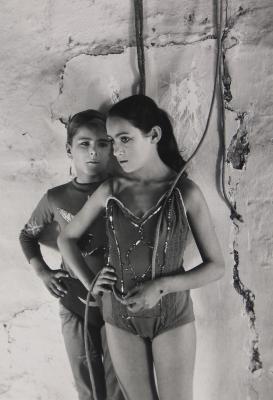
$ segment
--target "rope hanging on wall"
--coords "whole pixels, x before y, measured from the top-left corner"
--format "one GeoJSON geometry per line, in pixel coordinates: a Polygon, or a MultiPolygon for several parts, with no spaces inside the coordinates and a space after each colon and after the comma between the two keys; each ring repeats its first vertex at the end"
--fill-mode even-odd
{"type": "Polygon", "coordinates": [[[229,207],[231,214],[231,219],[236,219],[241,222],[243,222],[243,218],[237,211],[235,207],[231,202],[228,196],[226,189],[225,181],[226,163],[226,134],[225,111],[225,105],[223,83],[223,64],[224,62],[222,52],[224,43],[224,34],[222,33],[223,5],[222,0],[220,0],[220,8],[218,5],[218,0],[216,1],[217,13],[216,11],[217,24],[217,32],[218,54],[218,69],[217,67],[218,75],[219,99],[220,100],[219,109],[220,118],[219,119],[219,128],[222,140],[222,158],[221,179],[221,183],[222,193],[227,206],[229,207]]]}
{"type": "Polygon", "coordinates": [[[143,36],[143,0],[134,0],[135,16],[135,30],[136,38],[137,56],[138,66],[140,78],[139,85],[139,93],[145,95],[146,89],[145,63],[144,45],[143,36]]]}
{"type": "Polygon", "coordinates": [[[92,284],[91,287],[88,292],[86,300],[86,302],[84,320],[84,344],[89,375],[91,384],[92,391],[94,400],[99,400],[97,394],[96,385],[94,375],[92,368],[91,359],[91,353],[90,351],[91,343],[93,347],[93,345],[92,340],[88,332],[88,319],[89,303],[91,299],[91,292],[93,288],[92,284]]]}

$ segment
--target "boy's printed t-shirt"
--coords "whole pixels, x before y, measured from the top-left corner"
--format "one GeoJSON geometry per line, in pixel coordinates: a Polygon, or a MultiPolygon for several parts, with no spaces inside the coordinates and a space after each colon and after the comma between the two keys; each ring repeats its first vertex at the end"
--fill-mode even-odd
{"type": "MultiPolygon", "coordinates": [[[[83,206],[88,198],[99,186],[100,182],[85,184],[80,184],[75,179],[65,184],[58,186],[49,190],[42,198],[33,212],[29,220],[21,232],[20,237],[20,242],[24,253],[29,262],[32,257],[41,257],[41,253],[39,241],[51,225],[56,224],[59,233],[73,218],[83,206]]],[[[78,243],[86,263],[94,277],[104,264],[104,255],[107,243],[105,223],[105,217],[103,212],[94,222],[78,243]]],[[[77,311],[82,317],[84,314],[85,306],[85,302],[87,291],[79,281],[74,280],[70,281],[65,281],[69,291],[73,295],[72,302],[76,304],[77,311]]],[[[97,304],[92,300],[89,307],[89,324],[98,326],[102,324],[102,319],[97,304]]],[[[61,268],[67,271],[72,278],[76,278],[75,274],[62,259],[61,268]]],[[[66,302],[66,295],[63,299],[63,304],[69,308],[66,302]]],[[[76,311],[72,308],[71,311],[76,311]]]]}

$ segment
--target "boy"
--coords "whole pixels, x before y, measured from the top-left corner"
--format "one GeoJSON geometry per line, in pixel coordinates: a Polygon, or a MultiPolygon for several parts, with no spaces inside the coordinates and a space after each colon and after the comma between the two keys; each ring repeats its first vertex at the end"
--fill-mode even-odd
{"type": "MultiPolygon", "coordinates": [[[[80,400],[92,400],[93,397],[84,346],[83,321],[87,291],[67,265],[62,261],[61,269],[53,270],[47,265],[41,253],[39,243],[49,226],[56,224],[59,232],[65,226],[82,207],[87,199],[107,176],[111,154],[111,144],[107,138],[105,126],[105,117],[96,110],[87,110],[74,115],[68,122],[66,151],[68,155],[73,161],[76,174],[76,178],[65,184],[48,190],[36,207],[20,235],[20,242],[26,257],[51,294],[60,299],[60,314],[62,322],[62,331],[67,352],[71,366],[80,400]]],[[[103,322],[97,303],[93,300],[89,304],[89,326],[90,348],[92,368],[95,380],[96,392],[99,400],[123,400],[122,395],[114,373],[107,346],[103,322]]],[[[89,273],[95,275],[102,267],[104,263],[104,254],[106,243],[106,238],[104,217],[102,214],[80,242],[81,250],[90,270],[89,273]]]]}

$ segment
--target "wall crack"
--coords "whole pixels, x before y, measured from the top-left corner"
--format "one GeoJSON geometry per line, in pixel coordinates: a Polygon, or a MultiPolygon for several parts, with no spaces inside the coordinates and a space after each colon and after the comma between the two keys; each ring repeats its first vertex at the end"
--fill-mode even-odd
{"type": "MultiPolygon", "coordinates": [[[[8,344],[10,344],[16,341],[16,340],[12,335],[11,331],[13,326],[14,320],[19,316],[23,314],[28,311],[35,312],[39,310],[43,305],[51,303],[48,301],[46,302],[44,302],[34,307],[25,307],[18,311],[12,314],[8,319],[2,320],[0,321],[2,324],[7,334],[8,342],[8,344]]],[[[8,349],[8,352],[10,352],[10,349],[8,349]]]]}
{"type": "MultiPolygon", "coordinates": [[[[131,48],[136,47],[135,41],[129,42],[120,40],[115,43],[106,43],[106,42],[95,45],[94,44],[75,42],[69,35],[68,42],[66,52],[72,53],[67,59],[63,67],[59,72],[60,79],[59,88],[59,94],[63,94],[64,84],[64,78],[65,70],[69,62],[78,57],[83,55],[96,57],[101,56],[107,56],[119,54],[123,54],[125,50],[131,48]]],[[[192,45],[209,40],[216,40],[216,34],[209,34],[195,40],[189,41],[175,39],[171,39],[169,35],[162,36],[155,39],[150,40],[150,43],[147,39],[144,44],[145,49],[148,50],[152,48],[164,48],[170,46],[187,46],[192,45]]]]}
{"type": "MultiPolygon", "coordinates": [[[[224,103],[225,109],[236,114],[235,120],[239,121],[239,126],[236,132],[233,136],[227,150],[226,163],[231,165],[234,169],[243,171],[246,168],[247,158],[250,151],[248,136],[247,124],[248,112],[234,109],[231,104],[233,98],[231,89],[232,83],[232,78],[229,71],[227,59],[227,50],[235,46],[239,43],[238,39],[230,35],[231,30],[240,18],[245,15],[253,12],[258,9],[244,9],[240,6],[234,16],[228,18],[228,1],[226,1],[226,17],[222,40],[222,49],[223,77],[222,82],[224,90],[224,103]]],[[[247,287],[243,282],[240,276],[240,257],[238,240],[240,229],[238,222],[234,216],[231,216],[233,231],[232,251],[233,259],[233,286],[237,293],[241,296],[244,306],[245,312],[249,320],[250,336],[250,359],[248,368],[251,373],[261,370],[263,366],[259,350],[259,335],[256,327],[255,296],[254,292],[247,287]]],[[[233,200],[234,207],[236,210],[236,196],[240,182],[240,178],[234,177],[234,182],[230,173],[228,181],[230,196],[233,200]]]]}
{"type": "MultiPolygon", "coordinates": [[[[249,369],[251,373],[253,373],[263,368],[263,364],[261,360],[259,349],[259,336],[256,327],[255,301],[255,295],[250,289],[245,286],[240,277],[239,270],[239,255],[237,238],[235,238],[233,242],[233,256],[234,260],[233,275],[233,284],[234,288],[238,294],[242,297],[245,308],[245,311],[249,319],[249,324],[252,336],[250,343],[250,356],[249,369]]],[[[237,236],[239,232],[239,228],[235,221],[233,221],[234,226],[237,233],[236,236],[237,236]]]]}

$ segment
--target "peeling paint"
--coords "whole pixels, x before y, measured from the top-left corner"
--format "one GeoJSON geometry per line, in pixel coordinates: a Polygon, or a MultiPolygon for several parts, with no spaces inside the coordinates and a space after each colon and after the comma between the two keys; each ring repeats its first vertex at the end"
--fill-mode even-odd
{"type": "MultiPolygon", "coordinates": [[[[226,0],[226,17],[225,28],[223,34],[223,48],[222,57],[223,67],[223,80],[225,109],[237,114],[235,120],[239,121],[238,129],[232,138],[227,150],[226,163],[231,164],[234,169],[241,170],[246,167],[247,158],[250,151],[248,138],[247,121],[248,114],[244,111],[235,111],[231,105],[229,104],[233,98],[231,88],[232,79],[229,72],[227,56],[227,50],[238,44],[238,39],[233,36],[229,37],[229,33],[239,18],[251,10],[245,10],[240,6],[235,16],[227,18],[228,2],[226,0]]],[[[255,294],[242,281],[240,275],[240,262],[238,238],[240,232],[240,228],[235,217],[231,215],[233,230],[232,252],[234,264],[233,265],[233,286],[236,291],[242,298],[246,314],[249,320],[250,334],[250,347],[249,345],[250,359],[248,369],[253,374],[262,369],[263,367],[259,350],[259,336],[256,327],[255,300],[255,294]]],[[[233,182],[231,174],[228,180],[231,196],[236,210],[236,196],[240,180],[233,182]]],[[[256,399],[256,392],[253,398],[253,391],[250,399],[256,399]]]]}
{"type": "Polygon", "coordinates": [[[230,163],[234,169],[242,170],[245,167],[250,150],[249,146],[248,133],[246,126],[246,121],[247,113],[243,112],[238,114],[236,120],[239,120],[239,125],[238,129],[236,133],[233,137],[227,151],[227,163],[230,163]]]}
{"type": "Polygon", "coordinates": [[[184,16],[184,19],[186,23],[190,25],[194,24],[195,20],[195,15],[194,10],[193,12],[188,14],[189,15],[184,16]]]}
{"type": "Polygon", "coordinates": [[[120,40],[115,43],[108,43],[104,42],[94,45],[87,43],[75,42],[70,38],[67,51],[73,51],[77,54],[74,55],[84,54],[92,56],[100,56],[117,54],[121,54],[123,53],[125,48],[126,48],[126,42],[120,40]]]}
{"type": "Polygon", "coordinates": [[[62,69],[62,70],[59,71],[60,82],[59,83],[59,94],[62,94],[63,93],[64,79],[64,75],[67,62],[66,64],[65,62],[65,64],[62,69]]]}
{"type": "Polygon", "coordinates": [[[204,18],[200,23],[202,25],[204,25],[208,23],[209,21],[208,17],[204,18]]]}
{"type": "MultiPolygon", "coordinates": [[[[256,326],[255,299],[255,294],[245,285],[241,279],[239,270],[240,264],[239,250],[238,237],[240,232],[240,228],[235,218],[231,218],[232,220],[233,232],[232,253],[234,262],[233,269],[233,286],[236,291],[241,297],[243,301],[245,312],[248,317],[249,321],[250,335],[250,346],[249,350],[250,356],[250,360],[248,368],[251,373],[255,373],[263,368],[263,364],[261,358],[259,350],[259,337],[256,326]]],[[[234,185],[230,176],[229,178],[230,192],[233,198],[233,202],[236,206],[235,198],[237,190],[239,186],[239,181],[234,185]]]]}
{"type": "Polygon", "coordinates": [[[259,336],[256,327],[255,300],[255,295],[250,289],[245,286],[240,277],[239,268],[239,253],[238,248],[237,237],[239,233],[239,227],[234,220],[233,223],[234,230],[233,253],[234,262],[233,271],[233,286],[236,291],[242,298],[245,307],[245,311],[249,319],[250,329],[252,338],[250,344],[250,360],[248,369],[253,373],[263,368],[263,364],[261,360],[259,349],[259,336]]]}
{"type": "Polygon", "coordinates": [[[63,94],[64,78],[65,70],[69,62],[75,58],[84,55],[97,57],[98,56],[106,56],[116,54],[122,54],[125,50],[125,46],[122,45],[120,41],[114,44],[105,43],[101,43],[93,48],[90,44],[85,43],[81,43],[77,42],[75,44],[69,36],[69,46],[70,47],[66,50],[73,53],[66,61],[63,66],[63,67],[59,72],[60,81],[59,84],[59,94],[63,94]]]}
{"type": "Polygon", "coordinates": [[[223,54],[223,76],[222,80],[224,89],[224,101],[229,103],[232,100],[231,85],[232,80],[230,75],[226,61],[226,57],[224,53],[223,54]]]}
{"type": "Polygon", "coordinates": [[[236,249],[236,244],[234,241],[233,246],[234,246],[233,255],[234,259],[233,280],[233,285],[235,289],[243,298],[243,299],[245,306],[246,312],[249,316],[250,324],[252,328],[255,326],[255,319],[254,304],[255,296],[252,291],[245,287],[245,286],[241,280],[239,274],[239,254],[237,250],[236,249]]]}
{"type": "MultiPolygon", "coordinates": [[[[77,56],[83,54],[93,56],[106,56],[116,54],[122,54],[126,49],[137,46],[135,40],[130,41],[121,39],[116,42],[108,43],[110,42],[100,41],[100,43],[89,43],[74,41],[70,35],[68,39],[66,52],[74,53],[72,57],[68,61],[77,56]]],[[[204,35],[200,38],[191,40],[186,40],[182,38],[181,34],[175,34],[171,33],[166,34],[162,34],[152,38],[152,43],[149,37],[145,38],[144,42],[144,46],[146,50],[153,46],[157,47],[176,46],[181,46],[195,44],[203,41],[208,40],[216,39],[218,37],[214,34],[210,34],[204,35]]],[[[155,28],[152,28],[153,32],[156,32],[155,28]]]]}
{"type": "MultiPolygon", "coordinates": [[[[157,41],[153,39],[154,46],[157,47],[177,46],[184,46],[196,44],[207,40],[214,40],[218,37],[217,36],[216,34],[209,34],[194,40],[189,41],[185,40],[177,39],[168,40],[170,35],[161,35],[159,38],[157,43],[157,41]]],[[[146,49],[150,47],[145,44],[146,49]]]]}
{"type": "Polygon", "coordinates": [[[262,363],[258,345],[259,345],[259,337],[255,328],[256,337],[252,340],[251,345],[251,358],[249,366],[249,370],[253,373],[262,369],[263,367],[263,363],[262,363]]]}

